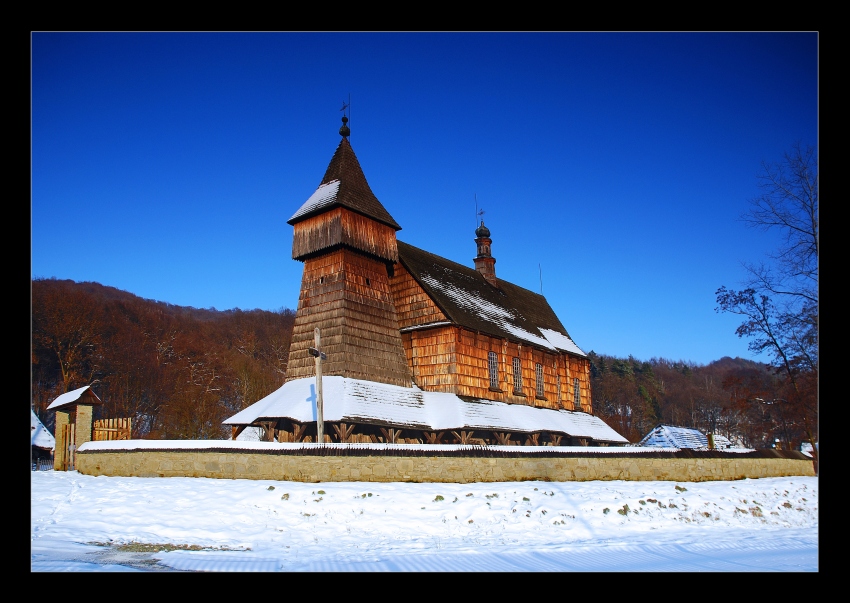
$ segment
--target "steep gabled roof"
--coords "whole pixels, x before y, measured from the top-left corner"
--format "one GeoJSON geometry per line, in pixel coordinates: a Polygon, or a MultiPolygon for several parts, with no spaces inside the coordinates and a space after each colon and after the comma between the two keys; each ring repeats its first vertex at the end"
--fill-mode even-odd
{"type": "Polygon", "coordinates": [[[469,329],[523,343],[529,343],[545,349],[564,351],[581,356],[587,356],[573,341],[556,315],[543,296],[498,278],[499,288],[493,287],[475,270],[405,243],[398,241],[399,260],[451,321],[469,329]]]}
{"type": "Polygon", "coordinates": [[[293,225],[311,216],[336,206],[342,206],[374,219],[399,231],[402,227],[396,222],[376,197],[369,186],[358,160],[347,138],[343,138],[338,147],[317,190],[313,194],[295,213],[287,222],[293,225]]]}

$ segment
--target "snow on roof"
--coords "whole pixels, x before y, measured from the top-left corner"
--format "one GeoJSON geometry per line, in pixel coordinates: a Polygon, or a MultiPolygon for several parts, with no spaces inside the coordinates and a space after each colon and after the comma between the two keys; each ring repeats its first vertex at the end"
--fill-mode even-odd
{"type": "MultiPolygon", "coordinates": [[[[65,393],[57,397],[47,408],[47,410],[56,409],[63,406],[75,403],[92,387],[88,385],[65,393]]],[[[91,394],[94,398],[96,403],[100,402],[99,398],[91,390],[91,394]]]]}
{"type": "Polygon", "coordinates": [[[336,200],[338,195],[340,184],[340,180],[335,180],[321,185],[299,209],[293,215],[289,220],[290,221],[307,214],[311,213],[320,208],[332,205],[336,200]]]}
{"type": "MultiPolygon", "coordinates": [[[[417,429],[436,431],[455,429],[478,429],[516,431],[526,433],[549,431],[602,442],[625,444],[629,441],[597,417],[585,413],[530,407],[486,400],[464,400],[451,393],[434,392],[336,376],[323,377],[323,419],[327,422],[377,422],[417,429]]],[[[288,381],[279,389],[223,422],[228,425],[247,425],[262,418],[288,418],[301,423],[317,421],[315,377],[288,381]]]]}
{"type": "Polygon", "coordinates": [[[570,352],[577,355],[586,356],[585,352],[578,347],[569,337],[557,331],[549,329],[541,328],[540,331],[546,339],[551,345],[559,350],[570,352]]]}
{"type": "Polygon", "coordinates": [[[498,278],[498,288],[492,285],[476,270],[402,242],[398,240],[399,258],[411,274],[452,321],[467,328],[516,341],[527,342],[552,351],[558,350],[582,356],[587,356],[572,340],[543,296],[498,278]]]}
{"type": "MultiPolygon", "coordinates": [[[[709,449],[708,437],[698,429],[672,426],[660,424],[648,433],[637,445],[643,447],[652,447],[696,449],[709,449]]],[[[719,434],[713,435],[715,449],[727,449],[735,447],[729,439],[719,434]]]]}
{"type": "Polygon", "coordinates": [[[31,408],[31,435],[32,445],[40,448],[51,449],[55,448],[55,438],[47,429],[39,419],[33,410],[31,408]]]}

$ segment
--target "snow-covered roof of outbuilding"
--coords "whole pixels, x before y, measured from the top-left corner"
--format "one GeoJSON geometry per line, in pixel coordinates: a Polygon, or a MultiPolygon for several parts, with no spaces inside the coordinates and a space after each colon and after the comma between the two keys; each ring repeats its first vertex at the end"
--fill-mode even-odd
{"type": "MultiPolygon", "coordinates": [[[[637,445],[644,447],[652,447],[696,449],[709,449],[708,436],[697,429],[659,424],[648,433],[637,445]]],[[[715,449],[726,449],[735,447],[729,439],[719,434],[713,435],[715,449]]]]}
{"type": "Polygon", "coordinates": [[[541,295],[498,278],[498,288],[493,286],[476,270],[402,242],[398,241],[399,260],[451,321],[473,330],[554,351],[562,351],[581,356],[586,356],[585,352],[573,341],[545,298],[541,295]]]}
{"type": "Polygon", "coordinates": [[[31,445],[37,447],[47,449],[54,449],[55,445],[55,438],[47,429],[31,408],[31,445]]]}
{"type": "Polygon", "coordinates": [[[705,434],[694,428],[688,428],[665,425],[661,424],[652,429],[638,444],[638,446],[655,447],[696,449],[708,447],[708,440],[705,434]]]}
{"type": "Polygon", "coordinates": [[[47,410],[55,410],[61,407],[82,402],[88,404],[102,404],[100,398],[95,394],[90,385],[88,385],[65,393],[57,397],[47,408],[47,410]]]}
{"type": "MultiPolygon", "coordinates": [[[[549,409],[484,400],[462,398],[450,393],[433,392],[329,375],[322,380],[323,404],[323,419],[327,422],[365,422],[432,431],[459,429],[480,429],[529,433],[544,431],[559,433],[606,443],[625,444],[629,442],[599,418],[585,413],[549,409]]],[[[301,423],[317,421],[315,377],[291,380],[269,395],[222,422],[231,425],[248,425],[260,419],[288,418],[301,423]]]]}

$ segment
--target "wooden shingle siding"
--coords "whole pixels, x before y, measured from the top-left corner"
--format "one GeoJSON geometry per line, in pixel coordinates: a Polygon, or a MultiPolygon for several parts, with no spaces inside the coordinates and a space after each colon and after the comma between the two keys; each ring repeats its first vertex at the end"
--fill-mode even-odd
{"type": "Polygon", "coordinates": [[[327,357],[323,364],[323,374],[348,377],[410,387],[411,377],[396,319],[385,263],[351,250],[341,248],[326,255],[306,260],[290,352],[287,380],[313,376],[315,372],[315,361],[306,351],[314,342],[314,328],[319,327],[321,331],[321,346],[327,357]]]}
{"type": "Polygon", "coordinates": [[[401,263],[397,263],[394,267],[394,276],[390,279],[391,289],[395,305],[400,329],[447,320],[444,314],[401,263]]]}
{"type": "Polygon", "coordinates": [[[424,390],[455,393],[459,395],[552,409],[572,409],[571,386],[573,376],[585,376],[582,387],[589,376],[589,366],[584,358],[569,359],[569,355],[552,353],[469,330],[455,325],[446,325],[402,333],[402,340],[415,383],[424,390]],[[513,392],[512,359],[515,355],[521,359],[523,379],[522,396],[513,392]],[[499,392],[490,388],[489,369],[489,351],[497,354],[499,392]],[[538,361],[542,365],[544,380],[544,399],[537,398],[535,365],[538,361]],[[561,374],[561,400],[557,396],[557,376],[561,374]],[[576,365],[569,369],[571,361],[576,365]]]}
{"type": "Polygon", "coordinates": [[[395,262],[398,258],[395,229],[342,207],[337,207],[297,223],[294,227],[292,257],[299,260],[340,245],[345,245],[383,259],[395,262]]]}
{"type": "Polygon", "coordinates": [[[417,386],[427,391],[455,392],[457,388],[457,373],[454,369],[456,362],[456,330],[451,325],[424,330],[407,332],[403,334],[403,341],[410,363],[413,376],[417,386]]]}

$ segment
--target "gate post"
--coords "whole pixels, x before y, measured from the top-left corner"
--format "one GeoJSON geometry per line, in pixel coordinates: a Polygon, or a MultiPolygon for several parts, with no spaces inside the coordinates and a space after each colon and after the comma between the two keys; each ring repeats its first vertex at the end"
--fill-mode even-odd
{"type": "Polygon", "coordinates": [[[70,413],[66,410],[57,410],[55,416],[55,439],[54,460],[53,467],[55,471],[60,471],[64,470],[65,459],[67,454],[67,448],[70,443],[65,441],[65,426],[70,424],[70,413]]]}
{"type": "Polygon", "coordinates": [[[92,440],[92,429],[93,407],[92,405],[80,403],[76,407],[76,414],[75,439],[74,443],[78,449],[84,443],[92,440]]]}

